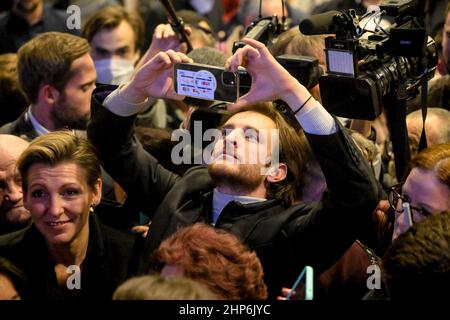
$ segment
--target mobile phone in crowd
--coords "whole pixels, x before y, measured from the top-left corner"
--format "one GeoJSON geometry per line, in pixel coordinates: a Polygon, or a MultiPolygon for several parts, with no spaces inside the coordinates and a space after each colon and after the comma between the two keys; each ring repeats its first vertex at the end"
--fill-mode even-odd
{"type": "Polygon", "coordinates": [[[305,266],[305,267],[297,278],[285,300],[290,300],[293,296],[294,291],[296,294],[296,300],[313,300],[314,293],[313,286],[313,268],[309,266],[305,266]],[[295,292],[301,283],[304,283],[302,290],[298,290],[298,292],[295,292]],[[304,282],[301,281],[304,279],[304,282]]]}
{"type": "Polygon", "coordinates": [[[190,97],[207,100],[213,100],[232,103],[236,102],[239,96],[239,78],[236,73],[225,70],[225,68],[194,63],[176,63],[174,66],[174,89],[178,94],[190,97]]]}

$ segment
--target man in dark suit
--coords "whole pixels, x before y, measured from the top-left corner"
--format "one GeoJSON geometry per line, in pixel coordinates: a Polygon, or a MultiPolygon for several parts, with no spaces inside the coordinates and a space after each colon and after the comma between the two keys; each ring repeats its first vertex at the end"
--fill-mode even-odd
{"type": "Polygon", "coordinates": [[[69,29],[67,22],[69,15],[64,11],[55,9],[45,4],[43,0],[13,0],[12,7],[10,11],[0,17],[0,53],[15,53],[25,43],[37,35],[43,33],[52,31],[63,32],[78,35],[81,31],[78,29],[69,29]]]}
{"type": "Polygon", "coordinates": [[[135,114],[152,98],[161,97],[176,99],[184,98],[172,90],[173,63],[191,61],[184,54],[171,51],[161,52],[139,69],[128,84],[112,92],[101,91],[94,93],[92,117],[88,127],[88,136],[99,150],[106,169],[136,201],[137,205],[153,219],[142,255],[142,271],[147,271],[149,257],[162,241],[181,227],[202,221],[233,233],[257,253],[263,266],[270,297],[274,298],[283,286],[290,287],[305,264],[313,266],[318,274],[333,263],[350,247],[361,231],[371,224],[371,212],[378,202],[376,181],[356,146],[335,120],[309,93],[302,85],[277,63],[263,44],[250,39],[244,39],[247,45],[236,53],[226,64],[234,72],[239,65],[244,65],[253,78],[251,91],[242,97],[231,107],[238,108],[261,101],[283,100],[292,108],[325,175],[329,190],[318,204],[297,204],[294,196],[302,173],[296,163],[303,163],[301,145],[289,131],[299,131],[288,125],[276,111],[256,106],[238,111],[225,122],[221,135],[214,147],[208,167],[200,166],[190,169],[181,177],[166,170],[133,139],[135,114]],[[266,153],[267,157],[255,163],[246,162],[245,156],[263,150],[272,150],[273,144],[266,139],[257,138],[250,133],[279,129],[279,161],[272,160],[276,153],[266,153]]]}
{"type": "Polygon", "coordinates": [[[77,36],[62,33],[51,32],[40,35],[26,43],[18,52],[18,62],[19,82],[31,106],[24,114],[15,121],[2,127],[0,132],[17,135],[30,140],[48,132],[65,128],[70,129],[85,129],[90,113],[90,96],[95,87],[96,75],[94,64],[89,54],[89,45],[87,41],[77,36]]]}
{"type": "MultiPolygon", "coordinates": [[[[17,120],[6,124],[0,128],[0,133],[15,135],[29,141],[39,136],[55,130],[72,129],[82,136],[86,136],[85,129],[90,116],[90,99],[96,83],[96,73],[93,61],[89,54],[90,47],[86,39],[65,33],[49,32],[37,36],[25,44],[18,52],[18,63],[19,81],[22,89],[25,94],[30,106],[17,120]]],[[[104,198],[115,200],[111,177],[103,175],[104,180],[103,193],[104,198]]]]}

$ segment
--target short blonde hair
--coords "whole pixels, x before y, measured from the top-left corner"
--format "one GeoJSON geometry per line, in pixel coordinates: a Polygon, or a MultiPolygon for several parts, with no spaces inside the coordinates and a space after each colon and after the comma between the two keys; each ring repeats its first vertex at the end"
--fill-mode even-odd
{"type": "Polygon", "coordinates": [[[31,166],[35,164],[44,164],[54,166],[65,162],[74,163],[81,167],[84,171],[86,175],[87,183],[93,190],[98,180],[101,176],[101,170],[99,158],[95,147],[86,139],[78,136],[71,131],[56,131],[41,136],[33,140],[27,149],[22,153],[17,162],[17,166],[23,180],[22,184],[25,191],[28,189],[28,172],[31,166]]]}

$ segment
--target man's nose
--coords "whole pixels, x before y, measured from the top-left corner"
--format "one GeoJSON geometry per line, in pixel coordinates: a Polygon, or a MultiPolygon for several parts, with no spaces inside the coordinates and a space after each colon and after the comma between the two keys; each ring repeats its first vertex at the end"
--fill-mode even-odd
{"type": "Polygon", "coordinates": [[[9,184],[7,189],[6,191],[5,198],[12,202],[17,202],[21,200],[22,200],[23,195],[22,190],[22,186],[15,183],[10,183],[12,184],[9,184]]]}

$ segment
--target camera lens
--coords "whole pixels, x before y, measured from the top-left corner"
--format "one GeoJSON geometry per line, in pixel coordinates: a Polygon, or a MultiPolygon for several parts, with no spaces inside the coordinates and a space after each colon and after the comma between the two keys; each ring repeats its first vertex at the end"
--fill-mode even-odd
{"type": "Polygon", "coordinates": [[[234,73],[226,71],[222,73],[222,83],[225,85],[230,86],[234,86],[236,82],[236,77],[234,73]]]}

